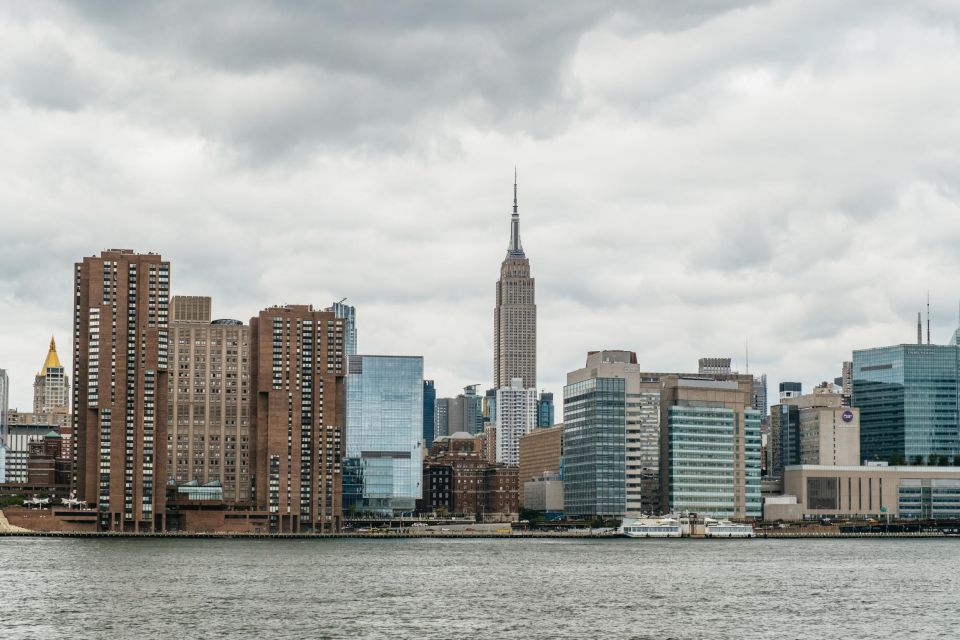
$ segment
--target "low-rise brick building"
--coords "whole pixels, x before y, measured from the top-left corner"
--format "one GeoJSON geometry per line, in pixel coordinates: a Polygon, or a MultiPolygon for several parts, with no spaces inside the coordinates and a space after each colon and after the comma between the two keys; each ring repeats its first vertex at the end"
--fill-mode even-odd
{"type": "Polygon", "coordinates": [[[476,516],[485,520],[511,519],[518,511],[518,472],[516,468],[490,463],[485,458],[481,439],[463,432],[435,440],[431,454],[424,463],[423,498],[420,502],[420,512],[439,512],[451,515],[476,516]]]}

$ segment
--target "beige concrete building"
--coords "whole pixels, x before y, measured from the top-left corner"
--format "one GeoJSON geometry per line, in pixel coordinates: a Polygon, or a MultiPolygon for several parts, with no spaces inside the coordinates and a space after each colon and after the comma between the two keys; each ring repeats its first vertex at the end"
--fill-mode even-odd
{"type": "Polygon", "coordinates": [[[171,302],[170,345],[172,372],[170,378],[167,446],[168,480],[181,484],[195,480],[203,484],[215,481],[222,483],[224,501],[230,503],[248,503],[251,498],[249,409],[249,327],[236,320],[212,320],[210,296],[174,296],[171,302]]]}
{"type": "Polygon", "coordinates": [[[860,464],[860,409],[843,407],[843,394],[834,393],[819,387],[812,393],[788,399],[784,402],[799,407],[799,445],[800,464],[813,465],[841,465],[852,466],[860,464]]]}
{"type": "Polygon", "coordinates": [[[563,423],[552,427],[536,429],[530,433],[519,438],[519,479],[520,503],[524,505],[524,487],[526,483],[538,477],[549,476],[559,476],[563,454],[563,423]]]}
{"type": "Polygon", "coordinates": [[[21,412],[16,409],[12,409],[7,412],[7,425],[46,425],[60,427],[70,427],[71,423],[71,415],[68,413],[53,413],[49,414],[28,412],[21,412]]]}
{"type": "Polygon", "coordinates": [[[850,466],[796,465],[786,467],[784,474],[784,493],[795,497],[804,517],[840,516],[884,518],[888,513],[891,517],[916,518],[960,518],[960,467],[884,466],[876,465],[850,466]]]}
{"type": "Polygon", "coordinates": [[[521,484],[521,488],[524,498],[521,503],[524,509],[547,512],[562,512],[564,508],[564,497],[563,484],[559,477],[546,475],[521,484]]]}
{"type": "Polygon", "coordinates": [[[760,488],[760,413],[752,407],[752,376],[746,375],[730,380],[714,380],[671,375],[664,379],[661,400],[660,453],[661,513],[693,512],[712,517],[758,518],[763,514],[760,488]]]}
{"type": "Polygon", "coordinates": [[[35,378],[34,387],[33,414],[48,416],[49,424],[57,423],[61,420],[51,416],[65,416],[69,414],[69,398],[70,392],[69,377],[59,359],[54,338],[51,336],[48,353],[42,366],[35,378]]]}

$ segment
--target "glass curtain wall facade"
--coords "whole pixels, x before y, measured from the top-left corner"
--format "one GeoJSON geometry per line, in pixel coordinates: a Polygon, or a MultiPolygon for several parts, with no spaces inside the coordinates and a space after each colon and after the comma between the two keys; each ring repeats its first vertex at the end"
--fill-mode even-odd
{"type": "Polygon", "coordinates": [[[801,464],[800,447],[800,412],[798,406],[787,404],[783,404],[774,407],[778,414],[779,434],[779,452],[780,460],[778,468],[781,470],[787,466],[801,464]]]}
{"type": "Polygon", "coordinates": [[[877,459],[891,461],[902,456],[909,463],[920,457],[927,461],[931,455],[953,456],[960,453],[960,416],[958,412],[958,395],[960,391],[958,368],[960,349],[954,345],[904,345],[853,351],[853,405],[861,409],[861,456],[868,460],[877,459]]]}
{"type": "Polygon", "coordinates": [[[668,408],[668,447],[669,505],[672,512],[692,512],[711,517],[760,517],[762,513],[760,490],[760,413],[749,409],[742,414],[729,408],[719,407],[678,405],[668,408]],[[745,513],[738,513],[735,494],[740,490],[738,485],[743,486],[745,513]],[[741,469],[736,454],[740,437],[744,443],[743,465],[741,469]]]}
{"type": "Polygon", "coordinates": [[[423,440],[424,446],[427,451],[431,450],[435,435],[436,390],[433,380],[424,380],[423,385],[423,440]]]}
{"type": "Polygon", "coordinates": [[[540,393],[537,411],[537,427],[541,428],[553,426],[555,424],[554,399],[553,393],[544,391],[540,393]]]}
{"type": "Polygon", "coordinates": [[[625,509],[625,381],[621,378],[592,378],[564,386],[564,511],[569,516],[622,516],[625,509]]]}
{"type": "Polygon", "coordinates": [[[416,501],[422,497],[423,357],[387,356],[353,356],[350,361],[346,387],[347,414],[346,453],[344,487],[344,512],[348,515],[367,513],[387,516],[414,510],[416,501]]]}
{"type": "Polygon", "coordinates": [[[935,519],[953,519],[960,518],[960,479],[919,479],[905,478],[900,480],[898,488],[898,505],[899,517],[904,518],[935,519]]]}

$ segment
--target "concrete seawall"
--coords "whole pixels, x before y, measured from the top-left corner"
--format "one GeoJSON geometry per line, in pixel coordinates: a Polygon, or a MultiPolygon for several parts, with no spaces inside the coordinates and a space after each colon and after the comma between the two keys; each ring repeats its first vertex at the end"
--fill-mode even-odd
{"type": "Polygon", "coordinates": [[[308,533],[293,534],[289,533],[197,533],[183,532],[157,533],[99,532],[30,531],[15,527],[9,527],[17,530],[5,530],[0,527],[0,537],[90,538],[199,539],[289,539],[311,540],[334,539],[373,539],[377,540],[392,539],[508,539],[512,540],[535,539],[610,539],[615,538],[628,539],[641,544],[645,541],[664,540],[722,540],[727,541],[761,539],[861,539],[894,538],[929,539],[960,538],[938,532],[906,533],[762,533],[752,538],[706,538],[702,537],[680,538],[628,538],[622,534],[605,532],[599,533],[524,532],[503,533],[471,532],[424,533],[414,532],[314,534],[308,533]]]}

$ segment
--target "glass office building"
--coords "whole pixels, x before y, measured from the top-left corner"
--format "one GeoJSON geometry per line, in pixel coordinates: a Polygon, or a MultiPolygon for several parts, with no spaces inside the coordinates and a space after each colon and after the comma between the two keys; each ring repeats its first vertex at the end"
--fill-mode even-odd
{"type": "Polygon", "coordinates": [[[778,428],[779,458],[779,463],[777,467],[780,471],[787,466],[801,464],[800,451],[800,411],[798,406],[790,404],[782,404],[772,406],[771,411],[776,413],[778,418],[775,422],[778,428]]]}
{"type": "Polygon", "coordinates": [[[426,451],[429,451],[432,446],[435,436],[436,389],[433,380],[424,380],[423,385],[423,441],[426,451]]]}
{"type": "Polygon", "coordinates": [[[345,515],[366,513],[391,515],[413,510],[417,499],[421,498],[423,418],[423,358],[418,356],[352,356],[350,360],[346,386],[347,407],[346,456],[344,467],[344,496],[343,507],[345,515]]]}
{"type": "Polygon", "coordinates": [[[569,516],[622,516],[625,509],[625,382],[623,378],[590,378],[564,386],[564,511],[569,516]]]}
{"type": "Polygon", "coordinates": [[[960,479],[950,478],[939,479],[935,478],[904,478],[899,481],[898,490],[898,505],[899,517],[904,518],[937,519],[953,519],[960,518],[960,479]]]}
{"type": "Polygon", "coordinates": [[[680,513],[689,512],[711,517],[761,517],[762,505],[760,491],[760,467],[761,445],[760,429],[761,413],[750,408],[742,413],[722,406],[696,406],[692,405],[671,406],[668,411],[668,445],[669,505],[672,512],[680,513]],[[743,491],[745,508],[742,514],[737,507],[736,494],[743,491]],[[743,462],[741,468],[738,451],[741,438],[743,443],[743,462]]]}
{"type": "Polygon", "coordinates": [[[866,460],[889,460],[901,456],[909,463],[921,456],[927,463],[931,455],[953,456],[960,453],[960,416],[958,410],[960,348],[955,345],[902,345],[853,351],[853,406],[860,408],[861,456],[866,460]]]}
{"type": "Polygon", "coordinates": [[[537,411],[537,428],[549,427],[554,425],[554,400],[553,393],[542,391],[539,397],[537,411]]]}

